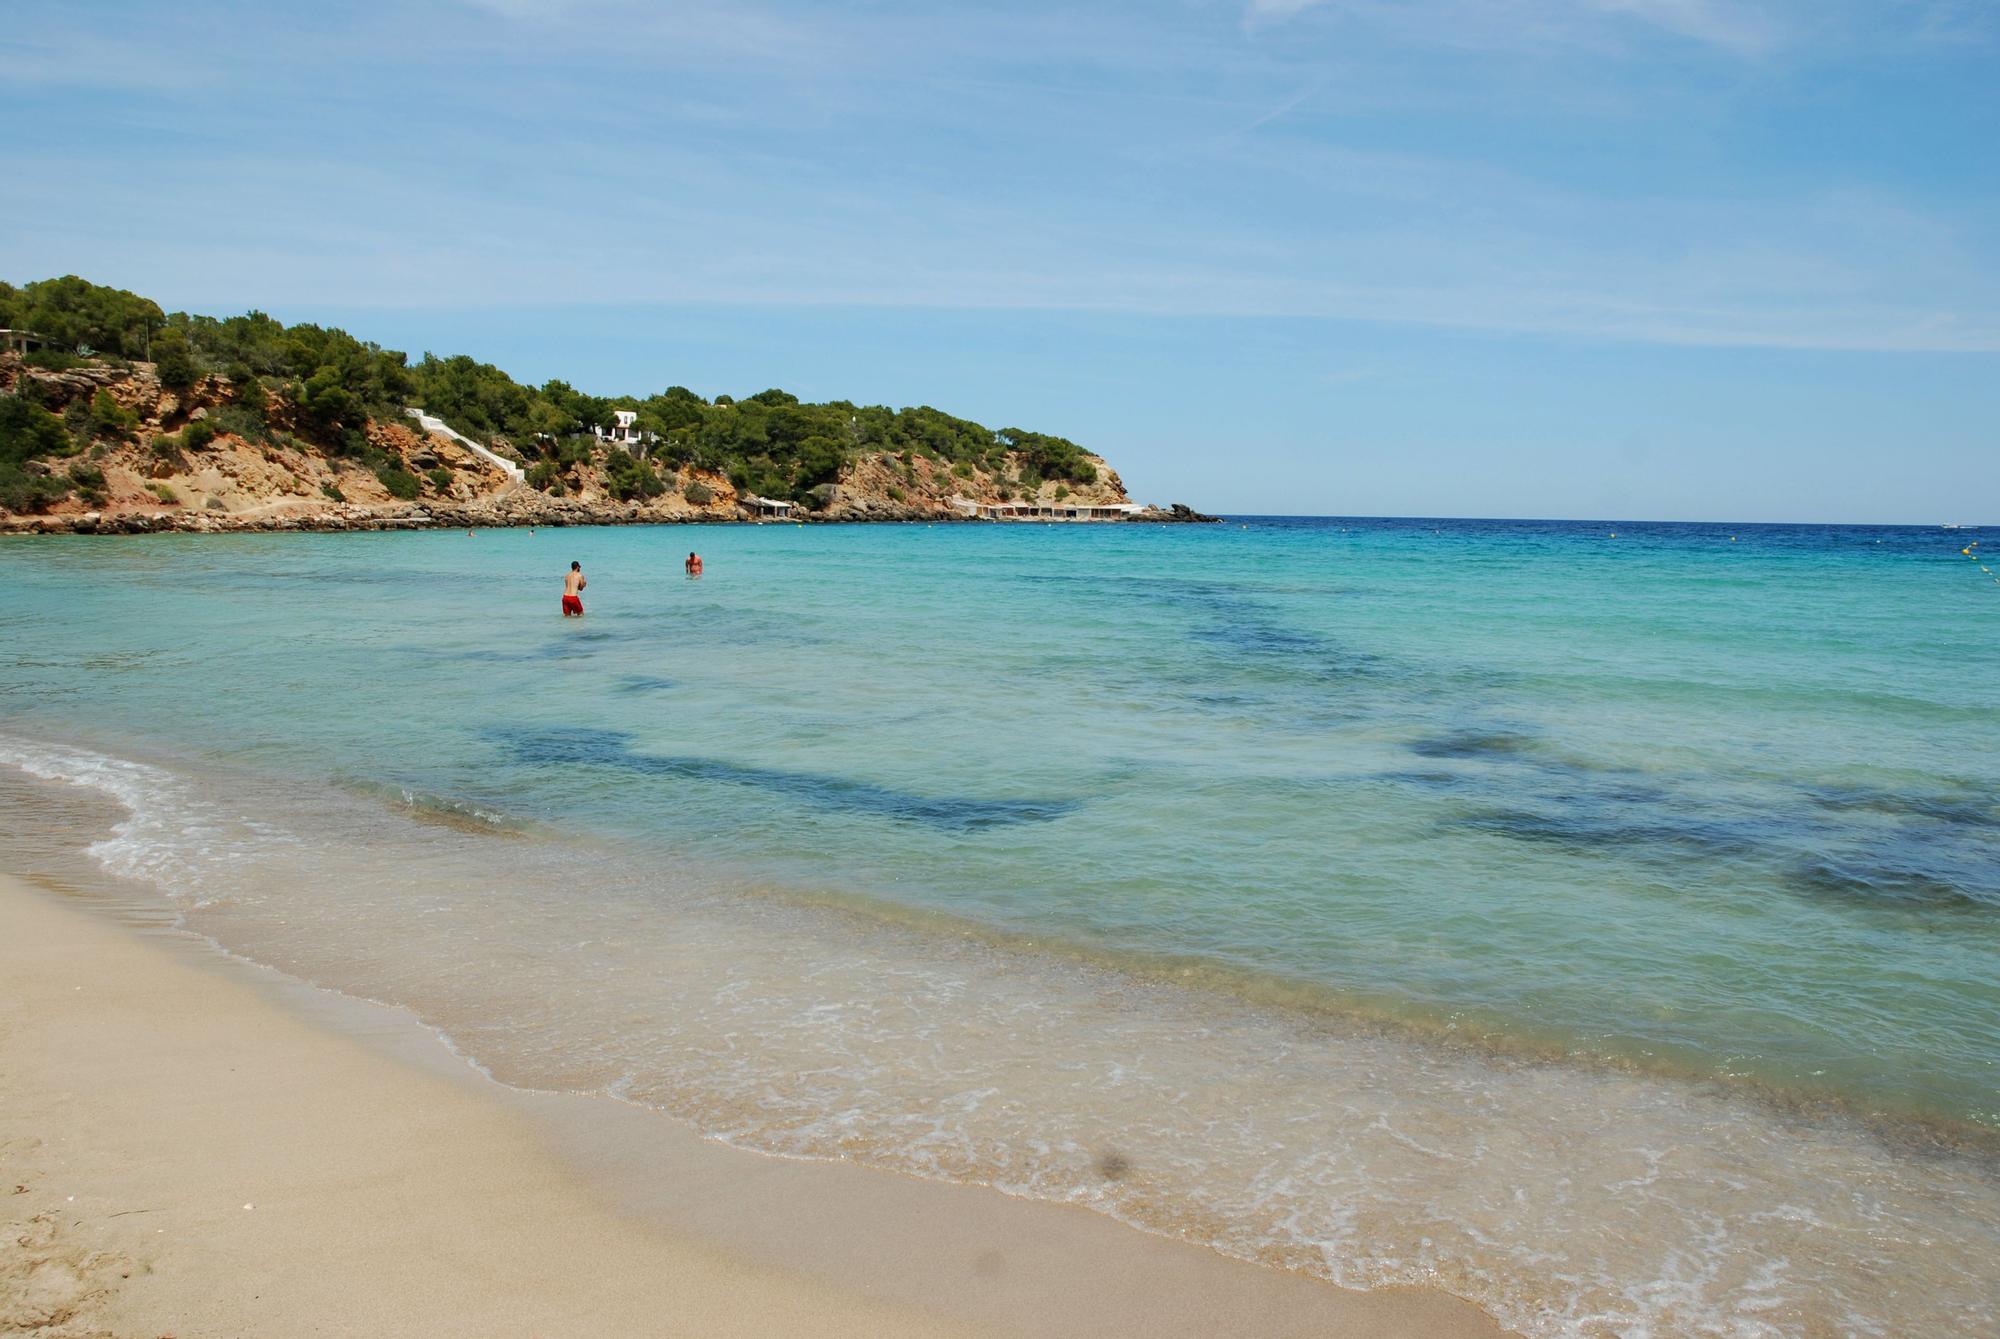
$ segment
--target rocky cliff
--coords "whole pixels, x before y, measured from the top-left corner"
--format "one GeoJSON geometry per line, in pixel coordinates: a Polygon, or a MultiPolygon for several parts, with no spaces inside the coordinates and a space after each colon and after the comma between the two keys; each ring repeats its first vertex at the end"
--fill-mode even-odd
{"type": "MultiPolygon", "coordinates": [[[[239,386],[223,375],[204,375],[182,392],[166,388],[151,363],[99,359],[58,371],[27,365],[15,355],[0,355],[0,393],[20,395],[65,423],[72,451],[26,460],[29,489],[13,511],[0,504],[0,529],[38,531],[349,529],[718,521],[759,519],[728,476],[687,467],[635,470],[627,448],[586,441],[521,481],[445,436],[427,434],[414,423],[369,419],[361,433],[323,441],[281,389],[239,386]]],[[[793,514],[810,521],[965,520],[969,503],[1115,504],[1129,501],[1117,473],[1095,456],[1095,482],[1038,481],[1015,460],[1004,457],[991,469],[916,454],[862,453],[793,514]]],[[[1147,509],[1137,519],[1198,519],[1183,509],[1147,509]]],[[[509,460],[527,460],[503,439],[490,448],[509,460]]]]}

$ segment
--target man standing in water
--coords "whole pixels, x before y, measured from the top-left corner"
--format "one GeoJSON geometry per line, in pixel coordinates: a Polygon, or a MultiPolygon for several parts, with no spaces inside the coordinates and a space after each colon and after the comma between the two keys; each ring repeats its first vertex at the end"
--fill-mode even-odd
{"type": "Polygon", "coordinates": [[[702,575],[703,563],[698,553],[690,552],[684,566],[688,577],[698,577],[702,575]]]}
{"type": "Polygon", "coordinates": [[[581,570],[580,562],[573,561],[570,570],[566,575],[561,605],[564,617],[582,617],[584,612],[579,592],[588,584],[581,570]]]}

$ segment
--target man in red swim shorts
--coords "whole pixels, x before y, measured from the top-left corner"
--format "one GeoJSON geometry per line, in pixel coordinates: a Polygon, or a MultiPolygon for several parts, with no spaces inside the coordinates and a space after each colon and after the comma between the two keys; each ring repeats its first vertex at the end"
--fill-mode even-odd
{"type": "Polygon", "coordinates": [[[564,617],[583,617],[584,611],[579,592],[588,584],[581,571],[580,562],[572,561],[570,572],[566,574],[564,591],[561,603],[564,617]]]}

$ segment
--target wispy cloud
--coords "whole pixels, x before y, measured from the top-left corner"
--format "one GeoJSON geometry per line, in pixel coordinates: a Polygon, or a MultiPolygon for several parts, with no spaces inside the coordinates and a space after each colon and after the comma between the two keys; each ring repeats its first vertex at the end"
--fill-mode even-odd
{"type": "Polygon", "coordinates": [[[162,61],[157,50],[146,43],[88,31],[56,33],[40,40],[0,40],[0,89],[62,88],[167,93],[187,87],[189,82],[219,75],[213,61],[204,55],[192,52],[187,60],[162,61]]]}
{"type": "Polygon", "coordinates": [[[1377,25],[1408,39],[1454,46],[1489,43],[1512,46],[1591,43],[1604,39],[1606,23],[1625,20],[1741,56],[1767,52],[1783,40],[1787,29],[1770,7],[1743,0],[1248,0],[1244,18],[1252,27],[1282,23],[1313,10],[1324,10],[1346,19],[1377,25]]]}
{"type": "Polygon", "coordinates": [[[1286,19],[1329,0],[1248,0],[1247,13],[1252,19],[1286,19]]]}
{"type": "MultiPolygon", "coordinates": [[[[1236,28],[1237,10],[1182,11],[1178,26],[1067,8],[922,26],[891,5],[838,15],[777,5],[645,7],[627,0],[439,0],[388,39],[387,21],[308,30],[271,20],[214,27],[257,56],[220,95],[209,80],[136,88],[137,109],[56,103],[50,86],[0,87],[0,111],[50,127],[34,140],[0,141],[0,211],[13,220],[8,277],[126,264],[121,281],[205,306],[270,302],[448,306],[642,302],[1078,311],[1185,317],[1279,317],[1701,346],[1958,351],[2000,351],[2000,244],[1967,164],[1919,182],[1900,153],[1871,182],[1864,158],[1740,159],[1727,129],[1708,135],[1701,117],[1735,115],[1738,104],[1649,71],[1617,71],[1574,50],[1517,61],[1488,49],[1437,56],[1405,31],[1318,33],[1297,6],[1282,41],[1236,28]],[[80,218],[71,184],[81,163],[96,184],[80,218]],[[1580,87],[1607,109],[1587,125],[1573,111],[1580,87]],[[160,218],[201,218],[200,228],[161,229],[160,218]],[[132,136],[135,114],[170,130],[132,136]]],[[[1611,24],[1726,54],[1784,49],[1788,30],[1761,7],[1710,0],[1323,0],[1317,15],[1449,29],[1449,20],[1611,24]]],[[[236,54],[213,36],[190,44],[176,25],[136,16],[129,41],[165,70],[236,54]]],[[[21,37],[36,50],[78,50],[103,38],[45,8],[21,37]]]]}
{"type": "Polygon", "coordinates": [[[1786,36],[1785,26],[1766,9],[1736,0],[1585,0],[1588,6],[1607,13],[1623,15],[1685,38],[1742,55],[1757,55],[1782,43],[1786,36]]]}

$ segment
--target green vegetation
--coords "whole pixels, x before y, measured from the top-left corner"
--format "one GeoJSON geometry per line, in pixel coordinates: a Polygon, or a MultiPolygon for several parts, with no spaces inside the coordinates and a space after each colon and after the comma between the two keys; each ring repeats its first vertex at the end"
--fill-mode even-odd
{"type": "Polygon", "coordinates": [[[101,504],[107,496],[107,480],[101,468],[87,464],[77,464],[69,470],[69,483],[87,503],[94,505],[101,504]]]}
{"type": "Polygon", "coordinates": [[[428,471],[427,477],[434,491],[441,494],[448,493],[454,480],[454,476],[450,470],[441,466],[428,471]]]}
{"type": "Polygon", "coordinates": [[[689,483],[682,492],[688,502],[697,506],[706,506],[714,500],[714,491],[698,480],[689,483]]]}
{"type": "Polygon", "coordinates": [[[184,330],[170,327],[161,331],[151,343],[156,372],[163,386],[177,391],[189,389],[199,377],[199,371],[184,330]]]}
{"type": "Polygon", "coordinates": [[[320,485],[322,494],[336,502],[345,502],[346,498],[342,490],[332,482],[325,482],[320,485]]]}
{"type": "Polygon", "coordinates": [[[216,425],[218,432],[230,433],[252,443],[268,443],[272,438],[262,415],[245,408],[241,403],[224,406],[213,412],[211,419],[216,425]]]}
{"type": "MultiPolygon", "coordinates": [[[[612,495],[628,499],[659,497],[684,467],[725,474],[739,490],[811,504],[860,453],[887,454],[905,484],[914,485],[929,469],[967,480],[986,473],[1027,494],[1047,480],[1094,483],[1097,472],[1083,449],[1065,439],[1015,428],[995,430],[926,406],[898,410],[843,401],[808,403],[775,388],[738,400],[724,394],[707,399],[680,385],[643,398],[591,396],[555,379],[535,388],[467,356],[410,358],[338,330],[307,323],[288,325],[258,310],[227,318],[164,312],[149,299],[70,276],[21,285],[0,284],[0,325],[31,329],[68,348],[128,359],[150,358],[163,385],[181,391],[212,375],[228,379],[235,399],[213,411],[216,425],[251,442],[269,442],[272,395],[291,407],[290,425],[307,441],[376,472],[397,496],[422,483],[405,471],[363,433],[368,421],[404,422],[404,406],[419,405],[474,439],[496,443],[525,462],[530,484],[551,492],[568,491],[573,468],[600,455],[612,495]],[[592,430],[612,427],[620,410],[633,412],[637,429],[649,436],[640,457],[600,446],[592,430]]],[[[90,432],[114,437],[113,423],[97,421],[93,402],[90,432]]],[[[696,484],[685,495],[699,505],[710,493],[696,484]]],[[[168,452],[205,445],[184,435],[168,452]]],[[[76,360],[56,351],[36,358],[76,360]]]]}
{"type": "Polygon", "coordinates": [[[0,282],[0,326],[33,331],[65,350],[139,358],[147,356],[149,339],[167,322],[158,304],[126,291],[92,284],[74,275],[26,284],[19,288],[0,282]]]}
{"type": "Polygon", "coordinates": [[[399,500],[413,501],[420,495],[421,485],[417,475],[407,470],[391,465],[383,465],[376,468],[376,476],[391,495],[399,500]]]}
{"type": "Polygon", "coordinates": [[[108,390],[100,389],[92,399],[88,412],[90,428],[95,436],[117,440],[128,440],[137,426],[137,415],[120,405],[108,390]]]}
{"type": "Polygon", "coordinates": [[[611,452],[605,467],[607,488],[618,501],[652,499],[666,491],[666,485],[652,464],[622,451],[611,452]]]}
{"type": "Polygon", "coordinates": [[[168,505],[179,505],[179,497],[171,487],[162,481],[149,485],[150,490],[161,502],[168,505]]]}
{"type": "Polygon", "coordinates": [[[40,405],[23,396],[0,396],[0,505],[15,511],[40,511],[68,494],[68,485],[52,476],[27,470],[28,462],[72,455],[78,448],[62,421],[40,405]]]}
{"type": "Polygon", "coordinates": [[[179,435],[179,445],[186,450],[200,450],[210,445],[219,434],[219,429],[213,420],[203,418],[187,423],[179,435]]]}

